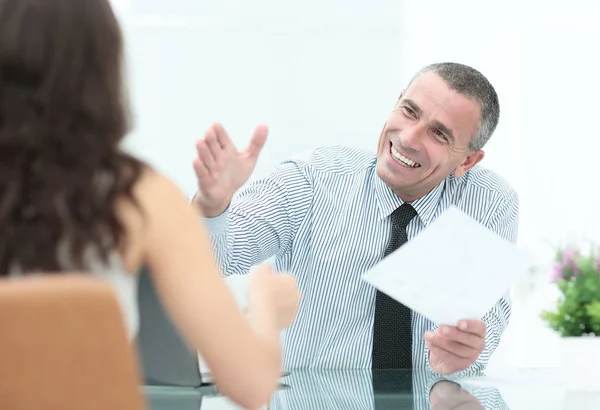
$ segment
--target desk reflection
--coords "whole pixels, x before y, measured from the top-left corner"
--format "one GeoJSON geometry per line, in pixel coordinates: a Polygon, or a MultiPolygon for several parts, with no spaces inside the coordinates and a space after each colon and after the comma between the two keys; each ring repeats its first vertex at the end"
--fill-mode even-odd
{"type": "Polygon", "coordinates": [[[470,391],[464,388],[460,384],[447,380],[440,380],[431,387],[429,398],[431,410],[449,410],[453,409],[470,410],[500,410],[509,409],[508,405],[504,401],[498,389],[489,387],[481,388],[477,388],[470,391]]]}
{"type": "MultiPolygon", "coordinates": [[[[447,410],[451,409],[472,410],[500,410],[509,409],[498,389],[491,387],[483,387],[464,384],[460,386],[461,380],[446,380],[424,372],[388,371],[352,370],[296,370],[281,380],[285,385],[274,393],[268,410],[389,410],[447,410]]],[[[217,392],[214,386],[207,386],[199,389],[189,388],[146,386],[145,391],[150,410],[239,410],[242,409],[217,392]]]]}
{"type": "Polygon", "coordinates": [[[371,370],[294,370],[286,377],[282,381],[291,387],[288,389],[276,392],[271,401],[269,410],[316,409],[338,409],[342,410],[355,409],[373,409],[373,392],[371,370]]]}
{"type": "Polygon", "coordinates": [[[353,370],[296,370],[282,380],[290,388],[276,392],[270,403],[269,410],[339,409],[344,410],[386,410],[390,409],[441,410],[460,408],[464,410],[500,410],[509,409],[498,389],[490,387],[477,387],[469,386],[463,387],[456,382],[440,378],[431,373],[425,372],[353,370]]]}

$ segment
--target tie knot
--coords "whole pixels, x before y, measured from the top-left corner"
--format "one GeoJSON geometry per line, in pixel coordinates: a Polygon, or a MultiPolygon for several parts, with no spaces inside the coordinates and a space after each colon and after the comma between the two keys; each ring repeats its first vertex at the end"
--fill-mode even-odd
{"type": "Polygon", "coordinates": [[[392,212],[392,217],[393,221],[402,229],[406,229],[411,220],[418,214],[412,205],[408,203],[405,203],[392,212]]]}

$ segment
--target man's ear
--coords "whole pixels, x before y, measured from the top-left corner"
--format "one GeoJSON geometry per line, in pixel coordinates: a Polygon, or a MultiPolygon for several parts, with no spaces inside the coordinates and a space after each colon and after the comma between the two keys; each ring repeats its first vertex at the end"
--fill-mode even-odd
{"type": "Polygon", "coordinates": [[[462,177],[466,172],[472,168],[484,158],[485,154],[481,149],[477,151],[473,151],[469,152],[463,162],[459,166],[454,169],[454,175],[458,178],[462,177]]]}

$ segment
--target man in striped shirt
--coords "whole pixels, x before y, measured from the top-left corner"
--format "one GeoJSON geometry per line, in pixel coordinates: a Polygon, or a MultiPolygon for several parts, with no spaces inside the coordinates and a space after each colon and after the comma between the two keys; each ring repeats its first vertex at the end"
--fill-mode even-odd
{"type": "MultiPolygon", "coordinates": [[[[266,126],[257,127],[248,149],[238,152],[221,125],[215,124],[197,144],[198,156],[194,163],[199,189],[194,199],[211,233],[217,260],[226,275],[247,273],[252,266],[273,257],[277,269],[289,271],[296,276],[303,296],[295,323],[284,332],[285,368],[371,368],[376,290],[361,279],[362,274],[382,259],[390,237],[392,211],[409,202],[417,213],[406,228],[409,241],[449,207],[454,205],[505,239],[516,241],[519,197],[506,181],[493,172],[478,165],[485,155],[482,149],[494,131],[499,119],[499,102],[494,88],[482,74],[470,67],[454,63],[439,63],[426,67],[415,75],[391,112],[380,135],[377,155],[344,146],[322,147],[283,162],[268,175],[237,192],[249,179],[267,135],[266,126]]],[[[415,368],[421,367],[446,375],[484,369],[509,321],[510,300],[504,297],[480,320],[463,320],[456,326],[439,326],[412,311],[412,361],[415,368]]]]}

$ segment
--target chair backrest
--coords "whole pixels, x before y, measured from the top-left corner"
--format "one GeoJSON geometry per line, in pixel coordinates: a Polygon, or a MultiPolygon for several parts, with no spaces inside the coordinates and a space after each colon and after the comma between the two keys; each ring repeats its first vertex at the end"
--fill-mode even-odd
{"type": "Polygon", "coordinates": [[[111,286],[84,274],[50,274],[40,276],[0,280],[0,408],[14,410],[44,409],[49,410],[101,410],[116,409],[141,410],[146,407],[141,387],[135,348],[127,339],[124,322],[111,286]]]}

